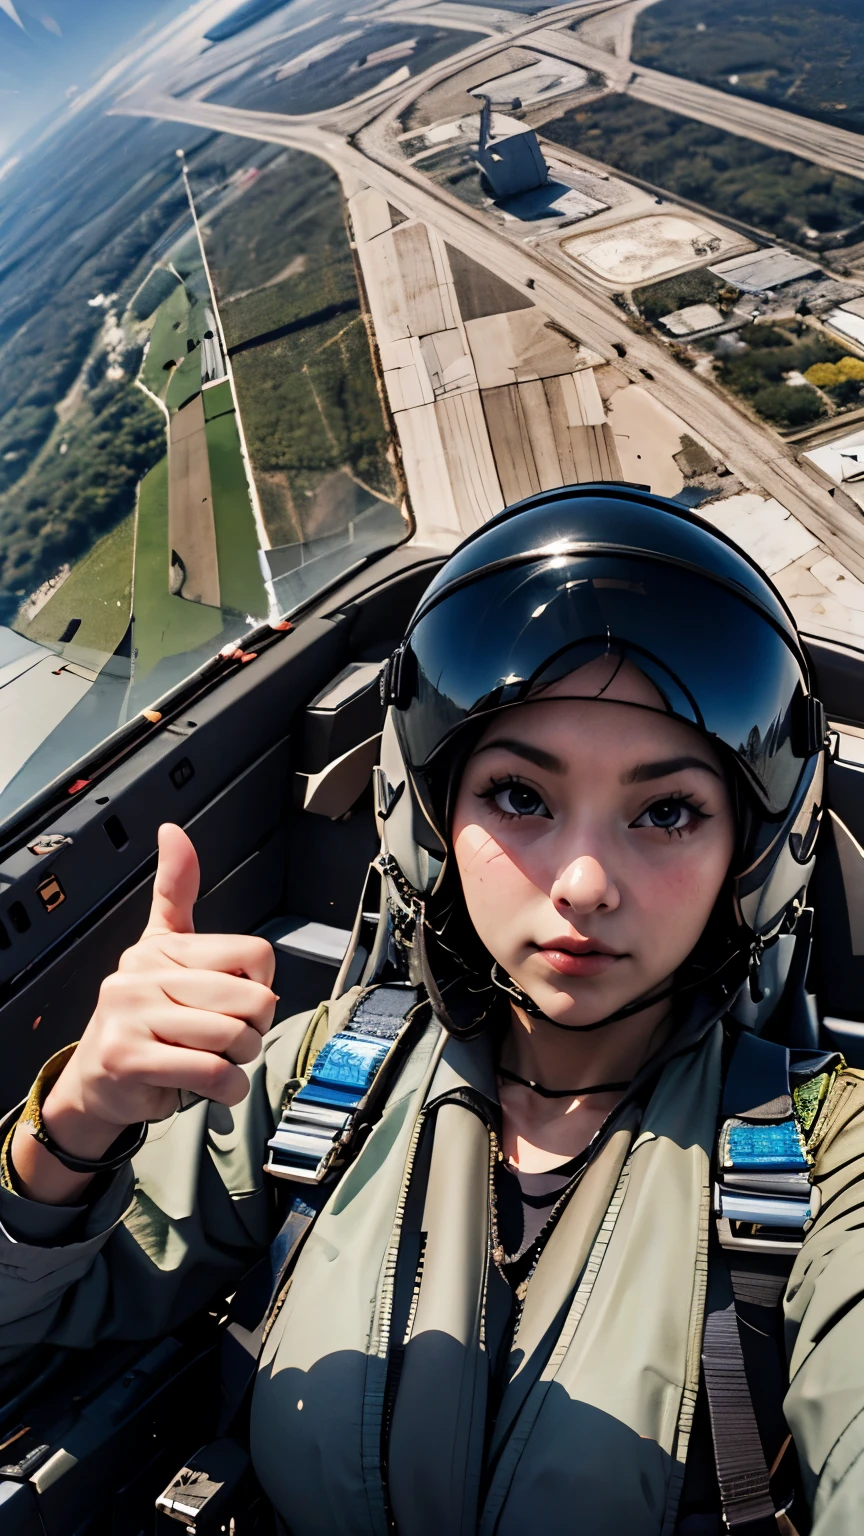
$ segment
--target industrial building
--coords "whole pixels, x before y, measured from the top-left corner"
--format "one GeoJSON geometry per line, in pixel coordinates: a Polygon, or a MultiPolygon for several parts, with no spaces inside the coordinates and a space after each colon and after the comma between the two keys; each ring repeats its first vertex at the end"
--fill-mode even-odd
{"type": "Polygon", "coordinates": [[[781,247],[774,246],[722,261],[709,267],[709,271],[745,292],[761,293],[781,287],[804,278],[819,275],[821,270],[816,264],[781,247]]]}
{"type": "Polygon", "coordinates": [[[860,347],[864,347],[864,300],[856,299],[829,312],[823,320],[826,325],[846,339],[850,339],[860,347]]]}
{"type": "Polygon", "coordinates": [[[721,327],[727,318],[717,307],[708,303],[699,303],[685,307],[660,318],[660,323],[674,336],[690,336],[721,327]]]}
{"type": "Polygon", "coordinates": [[[491,121],[491,102],[489,96],[484,96],[480,119],[480,132],[476,160],[489,183],[496,199],[508,198],[544,185],[548,179],[548,171],[540,149],[536,133],[515,119],[497,117],[498,132],[493,135],[491,121]]]}

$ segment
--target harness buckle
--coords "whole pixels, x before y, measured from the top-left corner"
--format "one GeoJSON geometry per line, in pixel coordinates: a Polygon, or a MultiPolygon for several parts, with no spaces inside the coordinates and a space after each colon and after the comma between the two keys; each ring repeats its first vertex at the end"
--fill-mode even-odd
{"type": "Polygon", "coordinates": [[[734,1118],[726,1121],[721,1128],[718,1152],[718,1178],[715,1184],[714,1203],[719,1241],[723,1248],[745,1252],[778,1255],[794,1254],[802,1247],[803,1235],[813,1213],[810,1175],[801,1135],[793,1117],[764,1125],[734,1118]]]}
{"type": "Polygon", "coordinates": [[[352,1138],[363,1102],[390,1050],[391,1041],[364,1034],[341,1032],[325,1043],[317,1057],[310,1078],[286,1106],[274,1135],[268,1142],[269,1156],[264,1172],[301,1183],[319,1184],[343,1155],[352,1138]]]}

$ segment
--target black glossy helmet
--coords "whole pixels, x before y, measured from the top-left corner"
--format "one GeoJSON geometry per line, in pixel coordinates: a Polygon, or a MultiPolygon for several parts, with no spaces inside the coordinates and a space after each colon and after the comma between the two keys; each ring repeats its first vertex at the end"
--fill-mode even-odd
{"type": "Polygon", "coordinates": [[[421,898],[432,892],[446,856],[450,803],[460,767],[486,717],[511,707],[605,652],[629,658],[650,679],[662,697],[666,712],[701,731],[723,755],[738,793],[740,836],[732,883],[736,924],[742,948],[753,948],[793,923],[807,890],[822,807],[825,730],[823,709],[812,693],[807,659],[785,602],[760,569],[729,540],[689,510],[639,489],[604,483],[540,494],[509,508],[469,537],[440,571],[414,613],[404,640],[386,667],[383,683],[393,729],[385,732],[379,795],[385,850],[409,887],[421,898]]]}

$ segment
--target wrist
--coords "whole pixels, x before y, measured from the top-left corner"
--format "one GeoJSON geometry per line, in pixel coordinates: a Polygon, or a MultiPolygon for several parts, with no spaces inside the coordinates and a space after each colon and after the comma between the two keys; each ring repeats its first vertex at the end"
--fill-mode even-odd
{"type": "MultiPolygon", "coordinates": [[[[73,1156],[88,1159],[100,1159],[123,1132],[124,1126],[104,1121],[86,1110],[71,1078],[65,1072],[50,1090],[41,1108],[41,1123],[51,1140],[63,1151],[73,1156]]],[[[27,1122],[26,1112],[21,1121],[27,1122]]]]}
{"type": "Polygon", "coordinates": [[[138,1151],[146,1135],[146,1124],[125,1126],[105,1121],[87,1111],[72,1061],[77,1047],[73,1044],[52,1057],[39,1074],[13,1132],[3,1146],[0,1179],[4,1187],[38,1201],[54,1204],[76,1203],[96,1173],[113,1172],[138,1151]]]}
{"type": "Polygon", "coordinates": [[[83,1199],[93,1177],[76,1174],[67,1169],[18,1122],[3,1149],[4,1163],[2,1184],[4,1188],[33,1201],[51,1205],[77,1204],[83,1199]]]}

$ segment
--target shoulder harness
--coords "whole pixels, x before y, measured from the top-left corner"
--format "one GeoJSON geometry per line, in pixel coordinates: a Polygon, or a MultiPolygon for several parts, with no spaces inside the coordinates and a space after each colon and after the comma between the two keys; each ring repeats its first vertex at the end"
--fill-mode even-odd
{"type": "MultiPolygon", "coordinates": [[[[248,1401],[261,1349],[285,1298],[296,1261],[318,1214],[382,1113],[396,1073],[417,1036],[416,1026],[423,1017],[421,989],[395,982],[362,991],[343,1027],[327,1040],[315,1056],[307,1073],[287,1085],[279,1124],[269,1143],[265,1172],[307,1188],[293,1196],[268,1253],[242,1280],[230,1304],[229,1320],[221,1341],[222,1402],[219,1421],[221,1434],[227,1433],[248,1401]]],[[[306,1039],[314,1035],[314,1020],[306,1039]]]]}
{"type": "Polygon", "coordinates": [[[406,984],[393,983],[376,987],[361,994],[346,1024],[321,1047],[306,1078],[299,1081],[284,1102],[280,1122],[268,1145],[269,1157],[264,1170],[278,1178],[306,1184],[319,1184],[329,1175],[339,1172],[359,1149],[383,1106],[384,1097],[403,1058],[420,998],[419,989],[406,984]]]}
{"type": "MultiPolygon", "coordinates": [[[[725,1081],[715,1158],[714,1209],[717,1242],[723,1259],[706,1313],[702,1359],[725,1529],[740,1536],[796,1536],[796,1483],[785,1453],[792,1445],[787,1432],[769,1468],[765,1446],[765,1425],[758,1424],[747,1374],[748,1349],[741,1345],[753,1333],[776,1336],[776,1315],[795,1258],[816,1213],[808,1141],[838,1069],[845,1063],[838,1054],[788,1049],[744,1031],[736,1041],[725,1081]]],[[[787,1371],[780,1344],[774,1372],[776,1388],[772,1417],[781,1423],[787,1371]]]]}

